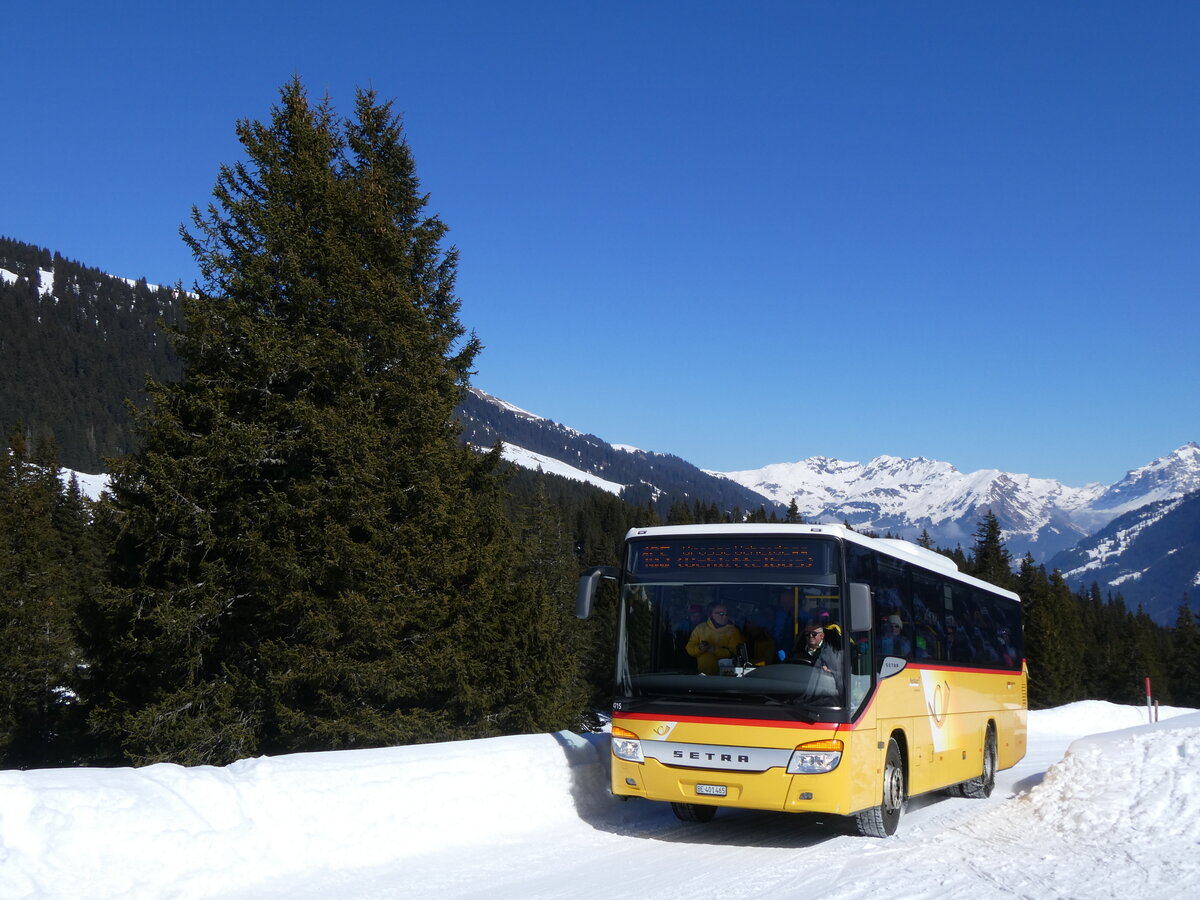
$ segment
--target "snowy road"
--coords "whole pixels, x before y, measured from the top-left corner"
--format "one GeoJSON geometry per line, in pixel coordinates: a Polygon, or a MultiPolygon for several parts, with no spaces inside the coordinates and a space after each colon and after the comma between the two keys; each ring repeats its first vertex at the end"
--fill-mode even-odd
{"type": "MultiPolygon", "coordinates": [[[[1021,822],[1005,809],[1008,799],[1040,782],[1047,768],[1062,757],[1070,739],[1042,741],[1022,764],[999,775],[993,799],[978,802],[938,795],[913,801],[895,838],[883,842],[845,834],[845,824],[837,819],[744,811],[722,811],[710,824],[682,825],[664,803],[610,801],[617,809],[599,809],[582,828],[563,830],[553,827],[505,848],[501,823],[497,843],[483,859],[455,851],[409,861],[400,877],[434,894],[461,897],[504,897],[547,898],[606,895],[686,899],[740,896],[858,898],[953,898],[989,896],[1110,896],[1102,891],[1077,893],[1077,867],[1108,879],[1107,845],[1094,856],[1073,857],[1065,885],[1046,884],[1053,853],[1065,850],[1039,843],[1040,864],[1028,872],[1021,822]]],[[[311,896],[400,897],[388,872],[336,881],[311,896]]],[[[1132,897],[1127,878],[1113,896],[1132,897]]],[[[294,896],[299,882],[275,896],[294,896]]]]}

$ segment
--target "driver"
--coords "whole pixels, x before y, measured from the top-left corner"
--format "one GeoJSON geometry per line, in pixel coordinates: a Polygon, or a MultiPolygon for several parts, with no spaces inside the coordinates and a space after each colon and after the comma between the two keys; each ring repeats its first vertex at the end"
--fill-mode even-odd
{"type": "Polygon", "coordinates": [[[813,666],[819,668],[833,676],[836,682],[840,685],[841,679],[841,653],[825,639],[825,630],[819,621],[809,624],[802,631],[803,643],[796,648],[789,658],[790,662],[813,666]]]}

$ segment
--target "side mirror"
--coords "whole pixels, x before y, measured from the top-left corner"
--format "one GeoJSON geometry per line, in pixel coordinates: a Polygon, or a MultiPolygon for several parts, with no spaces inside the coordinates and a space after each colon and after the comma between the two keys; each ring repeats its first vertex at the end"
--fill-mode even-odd
{"type": "Polygon", "coordinates": [[[863,583],[853,583],[849,583],[849,623],[850,631],[854,632],[867,631],[872,627],[873,621],[870,585],[863,583]]]}
{"type": "Polygon", "coordinates": [[[586,619],[590,617],[596,591],[601,579],[617,580],[620,571],[615,567],[609,566],[595,566],[586,571],[580,578],[576,601],[576,617],[582,619],[586,619]]]}

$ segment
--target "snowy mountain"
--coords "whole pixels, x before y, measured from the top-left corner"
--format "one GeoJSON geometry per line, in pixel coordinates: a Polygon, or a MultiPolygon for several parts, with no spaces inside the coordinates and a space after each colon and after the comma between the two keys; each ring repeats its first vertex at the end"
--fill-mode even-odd
{"type": "Polygon", "coordinates": [[[1200,489],[1200,447],[1194,442],[1190,442],[1172,453],[1131,471],[1119,482],[1105,490],[1080,516],[1085,519],[1089,513],[1096,515],[1100,521],[1107,522],[1119,515],[1160,500],[1173,499],[1200,489]]]}
{"type": "Polygon", "coordinates": [[[1012,551],[1021,556],[1027,549],[1041,555],[1072,545],[1088,532],[1073,523],[1072,515],[1104,492],[1100,484],[1071,489],[1058,481],[991,470],[962,473],[950,463],[922,458],[906,459],[882,455],[865,464],[818,457],[751,470],[725,473],[727,477],[787,505],[794,498],[800,511],[808,521],[848,522],[855,527],[915,539],[926,529],[941,546],[969,545],[980,518],[989,508],[1000,521],[1012,551]]]}
{"type": "Polygon", "coordinates": [[[1200,589],[1200,494],[1200,490],[1182,497],[1158,500],[1121,515],[1071,549],[1054,555],[1047,567],[1060,570],[1069,586],[1085,589],[1095,582],[1106,592],[1121,593],[1130,609],[1140,605],[1154,620],[1173,625],[1185,592],[1191,597],[1193,608],[1200,589]]]}
{"type": "Polygon", "coordinates": [[[778,513],[784,512],[772,500],[724,476],[704,471],[677,456],[608,443],[599,438],[536,415],[497,398],[477,388],[470,388],[456,411],[466,441],[477,447],[490,447],[500,440],[505,458],[518,465],[588,483],[621,497],[628,503],[641,506],[653,501],[664,515],[672,502],[715,504],[722,510],[756,511],[760,506],[778,513]]]}
{"type": "Polygon", "coordinates": [[[991,509],[1001,523],[1010,552],[1019,557],[1029,552],[1042,561],[1074,545],[1124,512],[1167,498],[1177,498],[1200,487],[1200,447],[1192,443],[1129,473],[1122,481],[1108,488],[1096,483],[1073,488],[1058,481],[991,469],[962,474],[952,464],[923,458],[907,459],[881,455],[865,464],[817,457],[724,475],[785,505],[794,498],[801,513],[810,521],[848,521],[857,528],[916,539],[924,529],[942,546],[968,545],[981,516],[991,509]]]}

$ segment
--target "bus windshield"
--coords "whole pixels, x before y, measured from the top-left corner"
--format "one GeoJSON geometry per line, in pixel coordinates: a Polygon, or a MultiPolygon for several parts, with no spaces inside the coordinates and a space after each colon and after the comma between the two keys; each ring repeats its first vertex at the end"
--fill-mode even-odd
{"type": "Polygon", "coordinates": [[[830,710],[845,709],[848,666],[840,574],[842,570],[840,543],[824,537],[790,536],[672,537],[629,541],[624,569],[617,676],[617,692],[630,699],[689,700],[711,699],[752,706],[781,705],[830,710]]]}

